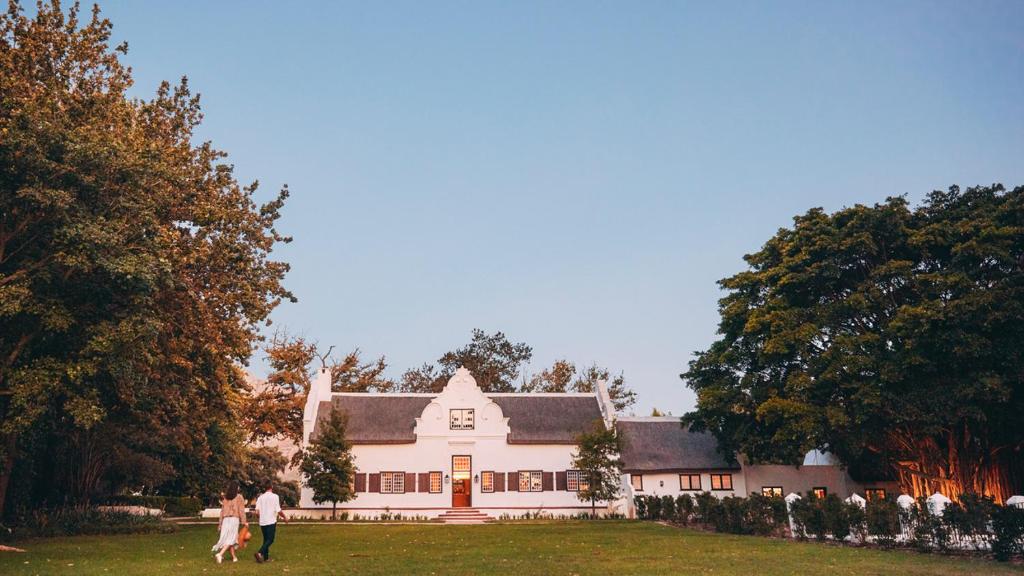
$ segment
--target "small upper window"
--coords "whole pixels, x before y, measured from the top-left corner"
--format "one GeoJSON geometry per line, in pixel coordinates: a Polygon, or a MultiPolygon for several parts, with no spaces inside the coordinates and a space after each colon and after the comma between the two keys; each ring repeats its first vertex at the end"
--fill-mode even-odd
{"type": "Polygon", "coordinates": [[[865,496],[867,501],[884,500],[886,496],[886,490],[879,488],[865,488],[865,496]]]}
{"type": "Polygon", "coordinates": [[[631,474],[631,482],[632,488],[636,491],[643,491],[643,475],[637,474],[631,474]]]}
{"type": "Polygon", "coordinates": [[[711,484],[711,490],[722,491],[732,490],[732,474],[710,474],[711,484]]]}
{"type": "Polygon", "coordinates": [[[473,430],[475,427],[474,409],[450,409],[450,430],[473,430]]]}
{"type": "Polygon", "coordinates": [[[762,488],[762,495],[768,497],[783,497],[783,488],[779,486],[766,486],[762,488]]]}

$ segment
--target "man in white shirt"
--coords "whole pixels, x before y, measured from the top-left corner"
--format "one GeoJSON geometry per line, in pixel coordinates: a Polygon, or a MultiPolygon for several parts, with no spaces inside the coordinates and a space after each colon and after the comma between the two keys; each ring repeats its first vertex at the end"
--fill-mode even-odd
{"type": "Polygon", "coordinates": [[[270,561],[269,550],[275,539],[277,518],[283,519],[287,524],[288,518],[283,514],[279,496],[272,491],[272,486],[268,485],[265,492],[258,497],[255,506],[259,516],[259,522],[263,539],[262,547],[255,553],[255,558],[258,563],[270,561]]]}

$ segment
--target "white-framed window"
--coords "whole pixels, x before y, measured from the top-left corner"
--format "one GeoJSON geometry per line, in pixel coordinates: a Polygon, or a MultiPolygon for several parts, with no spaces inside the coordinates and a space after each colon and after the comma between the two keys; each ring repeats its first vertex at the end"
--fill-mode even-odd
{"type": "Polygon", "coordinates": [[[680,491],[697,491],[701,490],[701,480],[699,474],[679,474],[680,491]]]}
{"type": "Polygon", "coordinates": [[[588,479],[583,471],[575,470],[569,470],[566,474],[567,490],[573,492],[583,491],[588,489],[588,479]]]}
{"type": "Polygon", "coordinates": [[[634,491],[643,491],[643,474],[631,474],[630,477],[631,484],[634,491]]]}
{"type": "Polygon", "coordinates": [[[539,492],[543,491],[543,480],[541,471],[519,471],[519,492],[539,492]]]}
{"type": "Polygon", "coordinates": [[[485,471],[481,473],[481,492],[487,493],[494,492],[494,471],[485,471]]]}
{"type": "Polygon", "coordinates": [[[783,488],[780,486],[762,486],[762,495],[768,497],[783,497],[783,488]]]}
{"type": "Polygon", "coordinates": [[[442,472],[438,471],[429,473],[429,493],[442,493],[442,472]]]}
{"type": "Polygon", "coordinates": [[[450,430],[473,430],[475,427],[475,418],[474,409],[450,409],[450,430]]]}
{"type": "Polygon", "coordinates": [[[405,487],[404,482],[405,476],[405,472],[381,472],[381,493],[396,494],[405,493],[405,487]]]}
{"type": "Polygon", "coordinates": [[[710,474],[711,484],[711,489],[714,491],[727,491],[733,489],[732,478],[732,474],[710,474]]]}

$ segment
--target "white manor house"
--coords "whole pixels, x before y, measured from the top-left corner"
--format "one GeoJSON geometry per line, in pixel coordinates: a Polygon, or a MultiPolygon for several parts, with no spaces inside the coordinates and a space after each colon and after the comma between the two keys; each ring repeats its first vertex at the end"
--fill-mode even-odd
{"type": "MultiPolygon", "coordinates": [[[[329,371],[320,371],[313,382],[304,412],[303,446],[317,434],[319,424],[335,409],[347,414],[347,431],[357,469],[354,500],[338,505],[338,511],[370,518],[386,512],[411,516],[478,519],[539,513],[566,517],[590,510],[590,504],[576,498],[581,479],[572,466],[576,436],[596,425],[616,426],[622,438],[623,472],[621,498],[598,506],[601,512],[632,516],[634,494],[676,495],[708,491],[720,497],[758,492],[781,495],[812,490],[847,496],[855,492],[881,495],[888,486],[856,483],[842,467],[829,461],[826,455],[812,452],[803,466],[750,465],[722,456],[712,435],[687,431],[676,417],[618,417],[603,383],[595,393],[483,393],[468,370],[460,368],[440,393],[332,393],[329,371]]],[[[331,503],[314,504],[310,488],[302,487],[299,515],[329,511],[331,503]]]]}

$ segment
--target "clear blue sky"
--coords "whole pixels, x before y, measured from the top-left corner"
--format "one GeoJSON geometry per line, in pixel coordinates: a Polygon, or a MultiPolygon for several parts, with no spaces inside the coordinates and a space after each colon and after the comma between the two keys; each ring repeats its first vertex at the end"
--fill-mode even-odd
{"type": "Polygon", "coordinates": [[[638,413],[655,406],[679,414],[693,406],[693,396],[678,378],[694,350],[706,348],[715,336],[719,279],[743,269],[742,255],[755,250],[794,215],[819,205],[831,210],[905,193],[916,202],[926,191],[954,184],[1024,184],[1024,2],[824,2],[774,3],[376,2],[303,4],[287,2],[122,2],[102,2],[119,38],[128,40],[138,96],[151,94],[159,81],[187,75],[203,97],[206,119],[201,135],[229,152],[241,180],[260,179],[267,194],[288,182],[293,192],[279,227],[296,240],[275,254],[293,265],[287,284],[301,301],[278,308],[274,323],[344,351],[358,346],[370,356],[387,354],[394,376],[467,341],[471,329],[499,330],[534,347],[534,371],[560,357],[620,369],[640,395],[638,413]]]}

